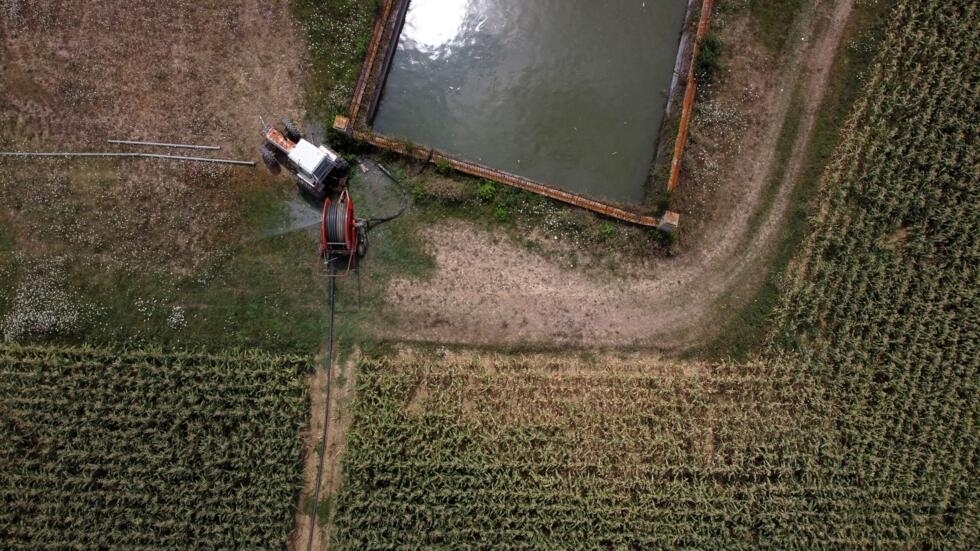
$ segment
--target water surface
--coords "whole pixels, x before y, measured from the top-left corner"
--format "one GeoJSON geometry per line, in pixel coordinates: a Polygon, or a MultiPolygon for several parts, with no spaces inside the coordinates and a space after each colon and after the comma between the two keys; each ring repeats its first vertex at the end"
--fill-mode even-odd
{"type": "Polygon", "coordinates": [[[686,6],[686,0],[412,0],[374,125],[377,132],[438,149],[567,190],[614,202],[640,203],[666,101],[686,6]]]}

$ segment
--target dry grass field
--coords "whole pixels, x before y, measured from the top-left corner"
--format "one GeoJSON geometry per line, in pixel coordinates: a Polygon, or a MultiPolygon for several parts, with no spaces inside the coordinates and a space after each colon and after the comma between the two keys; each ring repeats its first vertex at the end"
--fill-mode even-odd
{"type": "MultiPolygon", "coordinates": [[[[2,284],[9,336],[86,338],[90,341],[167,342],[174,344],[271,346],[302,339],[307,352],[316,346],[316,336],[303,336],[289,316],[309,311],[316,328],[320,317],[304,304],[315,288],[310,279],[314,242],[306,236],[284,236],[274,243],[256,242],[260,227],[284,217],[282,201],[293,193],[288,181],[272,179],[264,170],[151,160],[1,160],[0,167],[1,268],[8,275],[2,284]]],[[[276,120],[283,115],[303,120],[303,96],[308,60],[304,30],[293,20],[289,1],[131,2],[107,1],[3,2],[0,33],[0,150],[31,151],[111,150],[105,141],[112,138],[220,145],[219,156],[255,160],[262,118],[276,120]]]]}
{"type": "MultiPolygon", "coordinates": [[[[0,23],[2,75],[0,82],[0,149],[29,151],[106,150],[110,138],[221,145],[225,157],[252,158],[260,127],[259,116],[300,115],[305,54],[301,31],[289,16],[288,2],[128,2],[115,1],[7,2],[0,23]]],[[[0,165],[7,222],[19,229],[17,240],[32,241],[31,249],[57,249],[59,241],[74,249],[98,251],[132,269],[191,271],[200,265],[218,242],[229,240],[242,181],[255,176],[240,169],[151,161],[88,162],[84,161],[5,161],[0,165]]]]}

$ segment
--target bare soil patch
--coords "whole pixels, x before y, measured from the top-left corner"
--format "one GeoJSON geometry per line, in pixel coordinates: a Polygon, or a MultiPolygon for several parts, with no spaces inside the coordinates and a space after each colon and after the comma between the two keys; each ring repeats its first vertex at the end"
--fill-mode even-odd
{"type": "MultiPolygon", "coordinates": [[[[853,1],[823,2],[806,10],[791,38],[797,45],[787,56],[780,71],[772,70],[776,61],[759,45],[753,44],[747,22],[731,21],[723,27],[723,41],[732,45],[733,67],[709,103],[701,106],[695,116],[690,153],[695,159],[684,183],[679,205],[684,212],[685,235],[676,257],[630,261],[614,274],[600,279],[562,265],[466,223],[454,222],[429,228],[425,235],[439,268],[431,281],[419,282],[405,278],[393,280],[389,288],[393,314],[403,321],[395,328],[385,326],[385,334],[413,340],[523,346],[638,346],[680,352],[714,336],[730,313],[717,310],[721,297],[734,309],[750,298],[765,271],[783,223],[800,164],[853,1]],[[750,221],[761,205],[774,164],[781,131],[798,83],[802,84],[804,112],[791,157],[771,205],[754,231],[750,221]]],[[[593,257],[587,264],[605,263],[607,259],[593,257]]]]}
{"type": "MultiPolygon", "coordinates": [[[[327,370],[319,369],[309,377],[309,399],[310,411],[308,428],[302,432],[304,446],[303,489],[299,496],[295,518],[294,532],[290,541],[290,549],[297,550],[305,550],[312,520],[311,509],[316,505],[311,501],[315,486],[317,469],[320,459],[320,439],[323,429],[323,413],[327,396],[327,370]]],[[[314,533],[314,542],[316,545],[319,534],[314,533]]]]}

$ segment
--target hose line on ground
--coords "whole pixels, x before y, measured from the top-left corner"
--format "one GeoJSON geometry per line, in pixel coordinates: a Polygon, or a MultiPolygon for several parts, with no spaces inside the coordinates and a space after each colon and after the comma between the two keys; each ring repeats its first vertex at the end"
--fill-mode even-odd
{"type": "Polygon", "coordinates": [[[370,231],[375,228],[383,224],[394,220],[402,216],[407,210],[411,202],[411,196],[402,183],[396,178],[382,165],[379,162],[377,165],[380,169],[402,194],[403,198],[403,202],[401,207],[398,212],[393,215],[385,217],[370,218],[365,221],[366,227],[366,231],[370,231]]]}
{"type": "Polygon", "coordinates": [[[328,304],[329,312],[327,338],[326,377],[326,392],[324,400],[323,421],[321,440],[322,449],[317,466],[313,497],[310,514],[310,527],[306,547],[306,551],[312,551],[313,538],[317,527],[317,511],[321,489],[324,467],[329,452],[327,443],[330,414],[330,405],[332,386],[331,380],[334,362],[334,333],[336,280],[335,276],[336,268],[331,265],[330,270],[328,304]]]}

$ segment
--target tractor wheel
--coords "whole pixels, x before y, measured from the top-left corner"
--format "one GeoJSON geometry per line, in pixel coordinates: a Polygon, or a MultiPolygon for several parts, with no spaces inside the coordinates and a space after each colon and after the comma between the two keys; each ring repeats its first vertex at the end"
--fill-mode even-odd
{"type": "Polygon", "coordinates": [[[357,244],[356,253],[357,258],[363,258],[367,254],[368,244],[366,228],[363,224],[358,224],[357,227],[358,240],[357,244]]]}
{"type": "Polygon", "coordinates": [[[284,129],[284,134],[287,139],[293,142],[298,142],[301,138],[301,134],[296,124],[289,118],[283,118],[282,122],[284,129]]]}
{"type": "Polygon", "coordinates": [[[271,173],[275,174],[279,174],[281,170],[281,166],[276,157],[275,153],[266,146],[262,146],[260,150],[262,160],[271,173]]]}
{"type": "Polygon", "coordinates": [[[337,162],[335,169],[339,175],[346,175],[349,170],[349,165],[346,159],[340,157],[337,162]]]}

